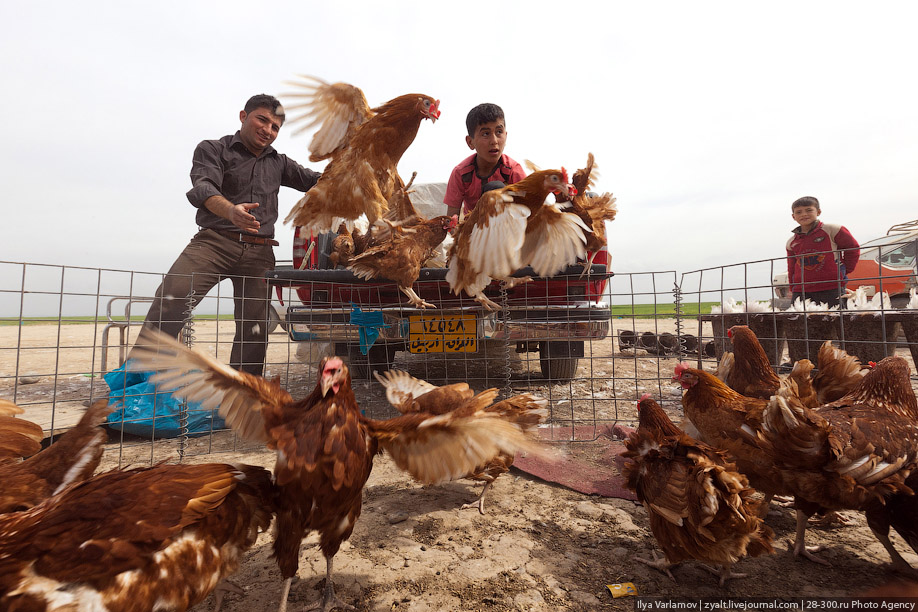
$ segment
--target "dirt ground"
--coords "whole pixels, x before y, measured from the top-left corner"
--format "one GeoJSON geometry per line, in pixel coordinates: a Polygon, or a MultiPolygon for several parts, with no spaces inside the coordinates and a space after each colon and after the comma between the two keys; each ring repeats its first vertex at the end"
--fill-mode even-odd
{"type": "MultiPolygon", "coordinates": [[[[826,567],[793,558],[787,549],[794,536],[794,511],[774,506],[767,520],[776,533],[774,555],[742,560],[735,569],[749,575],[718,587],[716,578],[691,562],[674,569],[676,581],[635,561],[635,556],[649,556],[655,545],[644,509],[633,501],[587,495],[540,480],[515,469],[497,480],[487,498],[486,515],[459,506],[476,498],[482,485],[463,480],[437,486],[419,486],[381,455],[366,486],[363,513],[352,536],[335,558],[335,586],[340,596],[359,610],[453,610],[462,611],[634,609],[631,597],[614,599],[605,585],[632,582],[641,596],[680,597],[741,597],[844,596],[864,591],[892,578],[887,555],[858,513],[849,512],[853,527],[808,530],[808,544],[825,546],[821,555],[833,565],[826,567]]],[[[550,385],[540,378],[537,354],[511,354],[508,367],[494,375],[483,376],[480,361],[439,360],[399,353],[394,365],[436,383],[466,377],[512,392],[533,391],[551,399],[551,426],[594,424],[598,430],[614,422],[634,423],[634,399],[645,391],[657,396],[674,419],[681,419],[680,391],[667,382],[676,360],[620,350],[617,342],[610,339],[589,345],[574,382],[550,385]]],[[[0,350],[6,351],[0,363],[0,394],[26,406],[26,418],[43,418],[46,430],[77,419],[89,397],[102,397],[107,389],[97,374],[101,369],[96,331],[85,325],[0,327],[0,350]],[[38,381],[23,384],[26,374],[38,381]]],[[[228,461],[273,467],[274,456],[225,432],[212,436],[154,442],[113,434],[104,459],[103,468],[179,459],[191,463],[228,461]]],[[[247,555],[233,579],[246,593],[228,595],[223,608],[229,612],[276,609],[282,583],[270,555],[272,535],[265,532],[247,555]]],[[[278,376],[297,398],[314,386],[314,372],[296,359],[295,348],[280,334],[273,334],[267,373],[278,376]]],[[[301,547],[300,570],[291,592],[290,605],[295,610],[320,598],[326,565],[312,535],[301,547]]],[[[358,399],[371,417],[392,416],[377,383],[355,382],[358,399]]],[[[614,329],[673,331],[672,320],[648,321],[615,320],[614,329]]],[[[224,358],[229,349],[222,331],[202,326],[195,333],[207,351],[220,339],[218,355],[224,358]]],[[[894,545],[913,566],[918,567],[918,556],[894,533],[894,545]]],[[[109,369],[117,359],[116,351],[109,354],[109,369]]],[[[576,453],[577,440],[563,446],[576,453]]],[[[198,608],[211,609],[211,599],[198,608]]]]}

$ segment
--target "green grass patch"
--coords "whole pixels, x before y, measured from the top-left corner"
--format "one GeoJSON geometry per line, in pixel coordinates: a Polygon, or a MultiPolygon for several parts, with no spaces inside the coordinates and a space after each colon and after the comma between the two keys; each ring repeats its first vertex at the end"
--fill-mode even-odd
{"type": "MultiPolygon", "coordinates": [[[[628,318],[637,318],[674,317],[676,312],[675,308],[675,304],[667,303],[660,303],[656,304],[637,304],[611,305],[611,312],[613,317],[628,318]]],[[[700,314],[710,314],[711,307],[720,304],[719,302],[692,302],[682,304],[682,314],[687,317],[696,316],[700,314]]]]}

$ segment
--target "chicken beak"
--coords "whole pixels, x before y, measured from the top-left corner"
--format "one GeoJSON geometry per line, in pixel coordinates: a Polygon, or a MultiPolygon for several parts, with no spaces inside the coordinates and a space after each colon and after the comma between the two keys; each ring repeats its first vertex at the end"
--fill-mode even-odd
{"type": "Polygon", "coordinates": [[[322,378],[320,389],[321,387],[322,395],[323,397],[327,396],[328,392],[332,387],[336,386],[336,382],[333,376],[327,376],[322,378]]]}

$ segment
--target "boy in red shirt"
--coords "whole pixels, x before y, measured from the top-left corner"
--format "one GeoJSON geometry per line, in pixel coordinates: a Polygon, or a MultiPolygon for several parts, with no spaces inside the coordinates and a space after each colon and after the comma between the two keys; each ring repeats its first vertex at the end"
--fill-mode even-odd
{"type": "Polygon", "coordinates": [[[792,217],[799,225],[786,245],[788,269],[788,278],[792,293],[792,300],[802,297],[833,306],[839,305],[840,295],[844,293],[847,274],[854,271],[860,255],[859,244],[844,226],[822,223],[817,219],[821,212],[817,198],[808,196],[797,199],[792,205],[792,217]]]}
{"type": "Polygon", "coordinates": [[[475,153],[464,160],[453,169],[448,182],[444,202],[447,207],[447,215],[459,214],[460,207],[464,209],[466,215],[474,208],[482,194],[482,185],[494,181],[499,181],[507,185],[515,183],[525,178],[526,174],[520,164],[503,153],[507,135],[503,110],[495,104],[485,103],[472,108],[466,119],[467,132],[466,143],[475,153]]]}

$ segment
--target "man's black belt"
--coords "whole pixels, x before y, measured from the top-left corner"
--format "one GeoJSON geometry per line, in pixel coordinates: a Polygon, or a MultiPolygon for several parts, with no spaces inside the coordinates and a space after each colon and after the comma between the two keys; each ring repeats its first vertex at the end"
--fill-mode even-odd
{"type": "Polygon", "coordinates": [[[250,244],[265,245],[279,246],[279,242],[270,237],[266,237],[240,232],[236,232],[228,230],[219,230],[210,228],[220,235],[237,242],[241,242],[250,244]]]}

